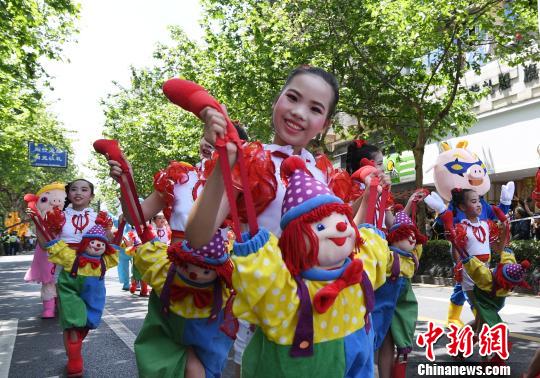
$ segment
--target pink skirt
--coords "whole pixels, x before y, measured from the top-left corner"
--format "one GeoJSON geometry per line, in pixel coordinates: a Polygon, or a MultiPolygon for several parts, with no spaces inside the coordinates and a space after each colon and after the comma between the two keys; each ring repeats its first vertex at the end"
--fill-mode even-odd
{"type": "Polygon", "coordinates": [[[25,275],[24,280],[28,282],[47,283],[54,283],[55,279],[54,275],[55,265],[48,261],[48,253],[37,244],[34,254],[33,260],[31,265],[25,275]]]}

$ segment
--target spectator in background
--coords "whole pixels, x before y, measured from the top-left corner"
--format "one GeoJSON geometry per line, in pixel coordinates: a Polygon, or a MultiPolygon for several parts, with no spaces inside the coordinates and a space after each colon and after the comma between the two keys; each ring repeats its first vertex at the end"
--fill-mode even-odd
{"type": "Polygon", "coordinates": [[[527,211],[522,207],[517,207],[514,211],[514,220],[511,224],[511,228],[512,240],[529,240],[531,237],[531,224],[530,219],[522,219],[528,217],[527,211]]]}
{"type": "MultiPolygon", "coordinates": [[[[540,218],[535,218],[532,222],[532,233],[535,240],[540,241],[540,218]]],[[[540,216],[540,213],[538,213],[537,216],[540,216]]]]}

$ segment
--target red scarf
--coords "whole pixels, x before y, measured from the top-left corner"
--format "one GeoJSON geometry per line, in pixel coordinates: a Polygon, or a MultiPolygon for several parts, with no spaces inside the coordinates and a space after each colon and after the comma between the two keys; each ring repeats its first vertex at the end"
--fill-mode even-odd
{"type": "Polygon", "coordinates": [[[361,260],[353,260],[345,270],[342,275],[342,276],[318,291],[315,295],[313,301],[313,305],[318,313],[324,313],[332,306],[340,292],[340,291],[349,286],[362,282],[363,264],[361,260]]]}
{"type": "Polygon", "coordinates": [[[171,285],[170,297],[171,301],[181,301],[189,295],[193,296],[194,303],[197,308],[203,308],[208,307],[212,303],[213,295],[212,291],[206,289],[192,288],[193,287],[171,285]]]}

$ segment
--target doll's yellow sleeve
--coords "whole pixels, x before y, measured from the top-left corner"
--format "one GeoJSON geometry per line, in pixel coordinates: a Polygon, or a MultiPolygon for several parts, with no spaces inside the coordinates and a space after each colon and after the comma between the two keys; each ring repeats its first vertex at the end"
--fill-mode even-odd
{"type": "Polygon", "coordinates": [[[362,260],[365,269],[375,290],[386,282],[386,272],[390,257],[390,251],[387,242],[383,233],[370,225],[361,225],[359,228],[360,235],[363,240],[360,250],[354,257],[362,260]]]}
{"type": "Polygon", "coordinates": [[[115,248],[115,253],[108,255],[104,255],[103,258],[107,270],[117,266],[119,261],[119,257],[120,249],[122,247],[114,246],[112,247],[115,248]]]}
{"type": "Polygon", "coordinates": [[[69,271],[71,269],[76,256],[76,251],[70,247],[62,240],[54,240],[46,244],[46,248],[49,255],[48,260],[53,263],[62,266],[69,271]]]}
{"type": "Polygon", "coordinates": [[[492,274],[490,269],[481,261],[477,257],[470,256],[470,257],[462,261],[464,268],[472,279],[477,287],[485,291],[490,291],[492,288],[492,274]]]}
{"type": "Polygon", "coordinates": [[[136,255],[134,257],[134,263],[141,274],[142,280],[146,282],[160,295],[165,282],[170,265],[171,264],[167,257],[167,245],[161,242],[155,241],[150,241],[138,247],[136,255]]]}
{"type": "Polygon", "coordinates": [[[412,253],[416,255],[418,261],[419,261],[422,255],[423,250],[423,246],[420,244],[418,244],[412,252],[412,253]]]}
{"type": "Polygon", "coordinates": [[[515,257],[514,253],[510,250],[508,249],[501,252],[500,261],[501,263],[506,264],[513,264],[517,263],[515,257]]]}
{"type": "Polygon", "coordinates": [[[232,258],[235,268],[232,277],[233,286],[237,293],[233,307],[233,312],[236,316],[253,324],[262,325],[266,327],[272,327],[282,324],[284,317],[292,313],[298,307],[299,301],[296,293],[297,285],[283,261],[276,236],[261,228],[256,235],[249,239],[247,233],[244,238],[245,242],[234,244],[232,258]]]}

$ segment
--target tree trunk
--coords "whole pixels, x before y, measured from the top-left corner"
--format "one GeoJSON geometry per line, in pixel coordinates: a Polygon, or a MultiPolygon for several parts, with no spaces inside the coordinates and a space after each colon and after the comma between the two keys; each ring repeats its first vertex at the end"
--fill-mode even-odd
{"type": "MultiPolygon", "coordinates": [[[[422,188],[423,184],[423,161],[425,145],[425,141],[422,130],[421,130],[417,139],[416,145],[413,149],[413,153],[415,161],[415,185],[417,189],[422,188]]],[[[425,234],[426,230],[426,211],[425,206],[423,202],[418,204],[416,218],[416,222],[417,226],[421,233],[425,234]]]]}

